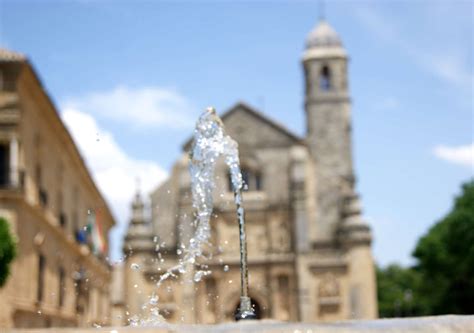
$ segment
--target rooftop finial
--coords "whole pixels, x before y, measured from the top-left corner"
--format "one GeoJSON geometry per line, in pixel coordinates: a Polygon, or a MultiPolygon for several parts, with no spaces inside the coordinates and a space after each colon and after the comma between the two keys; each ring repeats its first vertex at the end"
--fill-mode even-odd
{"type": "Polygon", "coordinates": [[[136,193],[137,196],[139,196],[141,192],[141,180],[139,176],[138,175],[135,179],[136,193]]]}

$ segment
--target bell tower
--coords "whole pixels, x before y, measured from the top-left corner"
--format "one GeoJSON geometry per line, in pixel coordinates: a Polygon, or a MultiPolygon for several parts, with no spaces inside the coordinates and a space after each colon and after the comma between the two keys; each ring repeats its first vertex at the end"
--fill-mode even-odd
{"type": "Polygon", "coordinates": [[[354,182],[351,151],[351,127],[350,100],[348,88],[348,74],[347,70],[348,56],[337,33],[325,20],[321,20],[308,36],[302,62],[305,76],[305,105],[307,129],[306,139],[314,165],[316,210],[315,222],[310,241],[322,244],[332,242],[337,226],[342,217],[344,197],[352,191],[354,182]]]}
{"type": "MultiPolygon", "coordinates": [[[[327,254],[332,253],[333,259],[344,258],[346,264],[340,263],[347,271],[343,297],[349,309],[343,316],[347,318],[375,318],[377,314],[376,287],[374,266],[371,250],[372,237],[370,227],[363,219],[359,196],[355,191],[355,181],[352,158],[351,135],[351,105],[348,86],[348,56],[337,33],[326,21],[321,20],[308,36],[302,62],[305,76],[305,106],[307,125],[306,141],[311,158],[313,180],[311,184],[312,196],[315,200],[314,213],[310,221],[309,235],[308,240],[313,250],[325,248],[327,254]]],[[[326,267],[319,267],[317,261],[309,265],[329,274],[338,273],[326,267]]],[[[321,308],[321,295],[320,293],[319,305],[321,308]]],[[[319,286],[324,285],[320,280],[319,286]]]]}

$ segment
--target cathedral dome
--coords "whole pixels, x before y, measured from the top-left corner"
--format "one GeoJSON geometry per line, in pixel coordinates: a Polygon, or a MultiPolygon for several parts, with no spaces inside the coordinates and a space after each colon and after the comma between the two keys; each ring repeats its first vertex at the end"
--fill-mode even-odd
{"type": "Polygon", "coordinates": [[[324,20],[321,20],[318,24],[309,34],[306,41],[306,45],[307,49],[318,47],[332,47],[336,46],[342,47],[342,43],[339,36],[333,28],[324,20]]]}
{"type": "Polygon", "coordinates": [[[347,58],[347,54],[342,44],[342,41],[337,33],[325,20],[321,20],[309,34],[306,40],[306,48],[303,54],[303,61],[314,59],[319,59],[331,57],[338,57],[347,58]]]}

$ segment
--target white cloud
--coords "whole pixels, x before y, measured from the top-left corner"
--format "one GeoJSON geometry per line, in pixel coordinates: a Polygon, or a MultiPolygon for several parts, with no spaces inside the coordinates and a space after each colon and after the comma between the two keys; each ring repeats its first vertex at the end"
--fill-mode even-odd
{"type": "Polygon", "coordinates": [[[152,161],[136,159],[130,156],[119,146],[110,133],[100,127],[92,116],[71,107],[63,109],[62,117],[66,125],[83,155],[97,185],[109,203],[119,224],[111,237],[112,241],[112,258],[117,259],[120,253],[121,239],[126,229],[126,222],[130,215],[130,206],[132,198],[137,189],[137,179],[141,180],[140,187],[142,192],[149,193],[166,177],[166,173],[159,165],[152,161]]]}
{"type": "Polygon", "coordinates": [[[119,86],[109,91],[97,92],[87,94],[78,98],[70,98],[63,103],[63,109],[73,109],[80,110],[89,114],[97,115],[114,121],[123,122],[141,128],[150,128],[163,127],[175,129],[186,128],[191,128],[197,112],[186,99],[174,90],[155,87],[143,87],[135,89],[124,86],[119,86]]]}
{"type": "Polygon", "coordinates": [[[444,145],[440,145],[434,148],[433,152],[435,156],[439,158],[452,163],[470,167],[474,169],[474,143],[468,145],[453,147],[446,146],[444,145]]]}

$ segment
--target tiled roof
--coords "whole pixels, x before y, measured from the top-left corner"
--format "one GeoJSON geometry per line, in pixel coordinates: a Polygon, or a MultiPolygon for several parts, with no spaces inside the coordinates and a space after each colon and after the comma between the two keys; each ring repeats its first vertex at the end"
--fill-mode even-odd
{"type": "Polygon", "coordinates": [[[26,56],[20,53],[3,48],[0,48],[0,62],[19,62],[24,61],[26,60],[26,56]]]}

